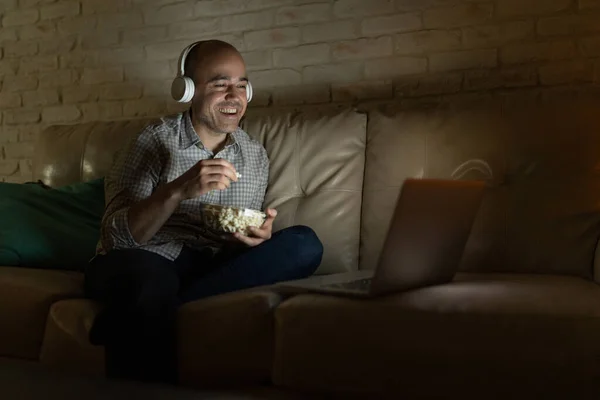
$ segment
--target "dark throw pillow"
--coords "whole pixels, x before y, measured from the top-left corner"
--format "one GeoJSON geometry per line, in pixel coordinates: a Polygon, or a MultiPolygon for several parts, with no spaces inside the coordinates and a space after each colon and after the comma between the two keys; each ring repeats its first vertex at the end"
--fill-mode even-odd
{"type": "Polygon", "coordinates": [[[41,185],[27,184],[0,183],[0,266],[18,266],[49,269],[76,270],[81,271],[86,264],[95,254],[95,249],[99,236],[100,224],[104,209],[104,178],[56,188],[45,188],[41,185]]]}

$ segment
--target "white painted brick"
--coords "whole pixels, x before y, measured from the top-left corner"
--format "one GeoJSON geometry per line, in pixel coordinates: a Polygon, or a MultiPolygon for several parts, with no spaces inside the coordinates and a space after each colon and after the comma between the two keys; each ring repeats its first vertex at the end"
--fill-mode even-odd
{"type": "MultiPolygon", "coordinates": [[[[30,158],[33,156],[34,146],[34,142],[20,142],[18,143],[9,143],[4,145],[4,153],[7,159],[19,160],[25,158],[30,158]]],[[[26,121],[29,122],[38,122],[36,121],[26,121]]],[[[39,118],[39,111],[38,113],[37,113],[39,118]]]]}
{"type": "Polygon", "coordinates": [[[473,50],[450,52],[429,55],[430,70],[434,72],[439,71],[448,71],[481,68],[492,68],[497,66],[498,60],[497,52],[494,48],[489,50],[473,50]]]}
{"type": "Polygon", "coordinates": [[[78,120],[81,116],[81,112],[77,106],[73,105],[63,105],[59,106],[56,106],[44,108],[42,114],[42,120],[46,123],[71,122],[78,120]]]}
{"type": "Polygon", "coordinates": [[[372,60],[367,62],[365,66],[365,75],[367,80],[376,79],[383,79],[394,78],[398,76],[423,73],[427,71],[427,61],[425,58],[417,57],[397,57],[390,59],[372,60]]]}
{"type": "Polygon", "coordinates": [[[0,175],[6,176],[14,174],[18,171],[19,167],[19,161],[17,160],[3,160],[5,161],[0,161],[0,175]]]}
{"type": "Polygon", "coordinates": [[[39,39],[54,35],[56,32],[56,26],[53,22],[49,21],[42,21],[34,25],[30,25],[22,26],[18,28],[18,36],[20,40],[39,39]]]}
{"type": "Polygon", "coordinates": [[[146,80],[161,79],[174,78],[176,75],[176,67],[171,67],[171,63],[167,61],[157,61],[153,62],[148,62],[141,64],[124,65],[125,73],[125,80],[146,80]]]}
{"type": "Polygon", "coordinates": [[[0,77],[11,76],[16,74],[18,70],[19,64],[18,59],[9,59],[5,58],[2,60],[0,60],[0,77]]]}
{"type": "Polygon", "coordinates": [[[37,54],[38,50],[38,44],[35,42],[24,42],[21,41],[17,42],[6,43],[4,46],[4,54],[8,57],[19,57],[33,55],[37,54]]]}
{"type": "Polygon", "coordinates": [[[122,102],[95,102],[93,103],[84,103],[79,106],[82,112],[82,121],[95,121],[114,120],[123,117],[123,106],[122,102]]]}
{"type": "Polygon", "coordinates": [[[571,15],[555,17],[543,18],[538,21],[537,30],[538,34],[542,36],[569,35],[576,35],[600,32],[600,14],[583,14],[581,15],[571,15]]]}
{"type": "Polygon", "coordinates": [[[572,2],[571,0],[526,0],[528,1],[520,0],[497,0],[496,11],[497,15],[501,17],[529,15],[540,15],[549,14],[564,10],[570,6],[572,2]]]}
{"type": "MultiPolygon", "coordinates": [[[[265,11],[243,14],[228,15],[221,18],[221,28],[222,32],[240,32],[244,31],[266,29],[272,27],[274,22],[274,11],[270,10],[265,11]]],[[[218,19],[213,18],[207,20],[218,22],[218,19]]],[[[215,30],[218,30],[219,26],[215,23],[215,30]]]]}
{"type": "Polygon", "coordinates": [[[62,88],[61,92],[62,104],[74,104],[86,102],[94,102],[98,100],[99,96],[99,87],[95,85],[79,85],[75,86],[67,87],[62,88]]]}
{"type": "Polygon", "coordinates": [[[391,80],[377,80],[373,81],[364,81],[346,84],[332,84],[332,98],[334,102],[349,102],[372,99],[388,99],[393,97],[393,85],[391,80]]]}
{"type": "Polygon", "coordinates": [[[19,93],[0,92],[0,109],[18,108],[21,107],[21,97],[19,93]]]}
{"type": "Polygon", "coordinates": [[[96,52],[97,60],[97,64],[100,66],[109,66],[124,65],[134,63],[143,63],[145,60],[145,54],[143,48],[139,47],[133,47],[129,48],[109,49],[104,50],[100,50],[96,52]]]}
{"type": "Polygon", "coordinates": [[[470,27],[463,29],[463,43],[466,48],[487,47],[494,47],[513,42],[517,42],[526,39],[533,38],[535,34],[535,29],[532,21],[512,21],[500,24],[470,27]]]}
{"type": "Polygon", "coordinates": [[[144,11],[144,21],[146,25],[163,25],[177,22],[188,21],[194,18],[194,9],[192,5],[188,3],[180,3],[178,4],[168,5],[156,8],[149,8],[144,11]]]}
{"type": "MultiPolygon", "coordinates": [[[[30,8],[41,5],[48,4],[56,2],[56,0],[18,0],[18,4],[21,9],[25,9],[30,8]]],[[[16,4],[17,0],[15,0],[16,4]]]]}
{"type": "Polygon", "coordinates": [[[212,16],[230,15],[247,11],[246,2],[241,2],[238,0],[205,0],[196,2],[195,6],[194,15],[202,18],[212,16]]]}
{"type": "Polygon", "coordinates": [[[300,4],[310,2],[318,2],[319,0],[314,1],[310,0],[309,1],[303,0],[245,0],[245,6],[247,10],[259,10],[269,8],[284,6],[294,4],[300,4]]]}
{"type": "Polygon", "coordinates": [[[4,81],[2,88],[2,92],[19,92],[36,89],[38,85],[38,80],[36,76],[28,75],[18,75],[4,81]]]}
{"type": "Polygon", "coordinates": [[[397,97],[416,97],[455,93],[460,91],[462,83],[463,77],[462,73],[458,72],[442,73],[423,75],[417,77],[413,76],[408,76],[395,80],[395,92],[397,97]]]}
{"type": "Polygon", "coordinates": [[[81,35],[86,33],[90,33],[95,31],[97,26],[97,17],[93,15],[88,16],[79,16],[72,18],[68,18],[62,19],[57,22],[57,27],[59,32],[65,35],[69,35],[72,34],[77,35],[81,35]]]}
{"type": "MultiPolygon", "coordinates": [[[[18,133],[18,129],[19,128],[15,127],[2,126],[1,128],[0,126],[0,143],[15,143],[19,141],[18,133]]],[[[0,150],[0,160],[2,157],[1,151],[0,150]]]]}
{"type": "Polygon", "coordinates": [[[19,173],[21,176],[25,176],[25,177],[33,175],[33,171],[32,167],[33,163],[31,159],[22,159],[24,160],[19,160],[19,173]]]}
{"type": "Polygon", "coordinates": [[[172,83],[172,78],[167,80],[159,80],[145,81],[143,84],[143,91],[142,89],[143,95],[140,97],[160,97],[162,96],[168,98],[170,97],[170,91],[172,83]]]}
{"type": "Polygon", "coordinates": [[[123,67],[111,67],[109,68],[95,69],[87,68],[89,69],[84,69],[82,77],[81,83],[86,84],[97,84],[119,82],[123,81],[123,67]]]}
{"type": "Polygon", "coordinates": [[[152,117],[164,115],[167,110],[167,105],[165,99],[146,98],[148,99],[131,100],[124,102],[123,107],[123,117],[152,117]]]}
{"type": "Polygon", "coordinates": [[[338,40],[358,38],[359,36],[354,21],[339,21],[302,26],[302,43],[325,42],[338,40]]]}
{"type": "Polygon", "coordinates": [[[273,51],[273,62],[276,67],[290,67],[320,64],[329,62],[330,56],[330,48],[328,44],[310,44],[308,45],[303,45],[287,49],[277,49],[273,51]]]}
{"type": "Polygon", "coordinates": [[[277,11],[276,20],[276,25],[297,25],[315,22],[328,21],[331,16],[331,7],[330,2],[326,4],[309,4],[292,7],[282,7],[277,11]]]}
{"type": "Polygon", "coordinates": [[[137,99],[142,97],[142,86],[137,83],[120,83],[118,84],[112,84],[102,85],[99,89],[100,99],[107,100],[128,100],[137,99]]]}
{"type": "Polygon", "coordinates": [[[75,48],[77,43],[77,37],[73,36],[58,38],[51,39],[38,41],[38,55],[60,55],[65,56],[72,52],[75,48]]]}
{"type": "Polygon", "coordinates": [[[129,0],[111,0],[109,1],[105,0],[82,0],[82,12],[84,15],[106,13],[114,13],[129,9],[130,8],[130,4],[129,0]]]}
{"type": "Polygon", "coordinates": [[[334,60],[337,61],[353,59],[365,59],[389,56],[393,54],[393,47],[392,38],[388,36],[382,36],[384,37],[375,38],[361,39],[336,43],[332,44],[332,55],[334,60]]]}
{"type": "Polygon", "coordinates": [[[67,1],[63,0],[57,3],[41,7],[40,12],[40,17],[44,20],[49,19],[53,19],[65,17],[72,17],[80,14],[80,3],[77,1],[67,1]]]}
{"type": "Polygon", "coordinates": [[[91,67],[98,67],[98,58],[97,53],[92,51],[87,51],[75,50],[64,55],[59,56],[59,65],[60,69],[74,68],[91,67]]]}
{"type": "Polygon", "coordinates": [[[19,133],[19,141],[24,142],[34,142],[41,131],[43,127],[38,124],[23,124],[18,127],[19,133]]]}
{"type": "Polygon", "coordinates": [[[330,94],[330,89],[328,85],[298,85],[296,86],[285,86],[273,89],[273,104],[278,105],[290,105],[311,104],[326,103],[330,102],[331,97],[330,94]]]}
{"type": "Polygon", "coordinates": [[[0,29],[0,44],[3,43],[8,42],[17,41],[18,39],[17,33],[18,27],[2,27],[2,29],[0,29]]]}
{"type": "Polygon", "coordinates": [[[272,59],[272,54],[270,50],[263,50],[261,51],[246,52],[242,53],[242,57],[243,57],[248,71],[257,70],[262,70],[270,68],[273,66],[272,59]]]}
{"type": "MultiPolygon", "coordinates": [[[[37,109],[16,109],[12,110],[4,111],[4,120],[6,124],[13,125],[17,125],[29,123],[38,123],[40,120],[40,111],[37,109]]],[[[9,154],[7,150],[8,150],[7,145],[5,145],[6,157],[9,158],[22,158],[15,156],[18,154],[9,154]]],[[[17,147],[17,145],[22,145],[22,143],[15,143],[14,146],[17,147]]],[[[15,152],[19,152],[16,149],[15,152]]]]}
{"type": "Polygon", "coordinates": [[[500,57],[502,63],[506,64],[529,63],[544,61],[554,61],[572,58],[577,55],[577,49],[573,42],[569,40],[559,40],[559,41],[532,43],[518,43],[507,45],[501,50],[500,57]]]}
{"type": "Polygon", "coordinates": [[[34,56],[32,57],[24,57],[20,59],[19,73],[23,74],[27,74],[42,71],[50,71],[58,69],[58,60],[57,56],[34,56]]]}
{"type": "Polygon", "coordinates": [[[395,53],[401,55],[420,54],[438,51],[444,51],[458,49],[461,45],[461,32],[458,30],[427,30],[423,31],[399,34],[395,38],[395,53]]]}
{"type": "Polygon", "coordinates": [[[425,11],[423,15],[423,21],[425,29],[434,29],[458,27],[484,23],[492,19],[493,9],[493,4],[484,4],[470,3],[468,4],[463,4],[438,8],[425,11]]]}
{"type": "Polygon", "coordinates": [[[343,83],[359,81],[363,79],[363,63],[351,61],[342,63],[318,65],[314,66],[308,66],[303,68],[303,82],[311,84],[332,83],[343,83]]]}
{"type": "Polygon", "coordinates": [[[587,57],[600,57],[600,36],[591,36],[593,37],[588,37],[580,39],[579,45],[581,50],[582,54],[587,57]]]}
{"type": "Polygon", "coordinates": [[[536,86],[538,82],[538,75],[535,67],[525,66],[527,67],[521,67],[501,69],[495,69],[468,71],[465,72],[464,86],[465,90],[488,90],[502,88],[512,88],[530,86],[536,86]]]}
{"type": "Polygon", "coordinates": [[[350,17],[358,17],[375,15],[390,14],[394,12],[394,5],[393,0],[337,0],[334,5],[334,15],[339,18],[350,17]]]}
{"type": "Polygon", "coordinates": [[[98,23],[98,30],[105,31],[113,29],[126,28],[126,30],[142,27],[143,25],[143,19],[141,11],[131,11],[129,12],[124,12],[117,14],[111,14],[103,15],[99,18],[98,23]]]}
{"type": "Polygon", "coordinates": [[[257,71],[251,74],[252,83],[254,88],[267,88],[279,86],[283,86],[296,85],[301,83],[301,74],[297,71],[290,69],[275,69],[277,70],[261,71],[257,71]]]}
{"type": "Polygon", "coordinates": [[[43,72],[39,74],[39,88],[53,88],[69,86],[73,84],[78,83],[79,77],[76,71],[68,69],[62,69],[57,71],[47,72],[43,72]]]}
{"type": "Polygon", "coordinates": [[[571,84],[592,82],[594,77],[594,67],[592,61],[582,60],[578,60],[574,61],[563,61],[540,66],[539,71],[540,83],[543,85],[554,85],[570,83],[571,84]]]}
{"type": "Polygon", "coordinates": [[[123,42],[127,44],[133,44],[139,46],[143,44],[149,43],[153,43],[163,41],[167,36],[167,26],[152,26],[138,29],[128,29],[123,32],[123,42]]]}
{"type": "Polygon", "coordinates": [[[600,0],[579,0],[578,3],[579,9],[584,9],[582,10],[591,9],[595,9],[600,8],[600,0]]]}
{"type": "Polygon", "coordinates": [[[109,47],[119,44],[119,32],[115,30],[112,31],[100,32],[99,31],[86,34],[81,36],[81,48],[84,50],[92,50],[109,47]]]}
{"type": "Polygon", "coordinates": [[[361,29],[363,35],[372,36],[389,33],[397,33],[415,31],[423,28],[421,16],[419,13],[405,13],[386,16],[382,16],[369,18],[362,20],[361,29]]]}
{"type": "Polygon", "coordinates": [[[29,25],[33,24],[39,20],[39,13],[37,9],[27,9],[23,10],[18,10],[10,11],[6,12],[2,18],[2,26],[5,27],[29,25]]]}
{"type": "Polygon", "coordinates": [[[244,40],[247,50],[255,50],[267,48],[272,48],[298,45],[301,31],[297,28],[280,28],[276,29],[273,29],[244,33],[244,40]]]}
{"type": "Polygon", "coordinates": [[[146,46],[146,56],[149,61],[153,61],[168,60],[177,59],[185,47],[186,47],[191,43],[187,40],[181,41],[162,43],[149,45],[146,46]]]}
{"type": "Polygon", "coordinates": [[[174,23],[169,26],[169,37],[172,39],[180,39],[187,38],[196,40],[207,35],[215,35],[219,30],[219,23],[218,19],[211,18],[213,19],[194,20],[196,21],[174,23]]]}
{"type": "Polygon", "coordinates": [[[24,107],[36,107],[54,105],[59,103],[59,98],[57,89],[44,89],[46,90],[28,91],[22,93],[23,103],[24,107]]]}

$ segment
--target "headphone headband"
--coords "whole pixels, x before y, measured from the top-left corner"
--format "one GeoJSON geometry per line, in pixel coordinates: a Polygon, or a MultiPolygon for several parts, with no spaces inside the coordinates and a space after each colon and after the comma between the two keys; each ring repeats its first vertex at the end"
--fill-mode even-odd
{"type": "Polygon", "coordinates": [[[187,57],[191,51],[195,46],[205,42],[206,41],[198,41],[191,44],[184,49],[179,58],[178,67],[178,76],[182,77],[185,76],[185,62],[187,58],[187,57]]]}

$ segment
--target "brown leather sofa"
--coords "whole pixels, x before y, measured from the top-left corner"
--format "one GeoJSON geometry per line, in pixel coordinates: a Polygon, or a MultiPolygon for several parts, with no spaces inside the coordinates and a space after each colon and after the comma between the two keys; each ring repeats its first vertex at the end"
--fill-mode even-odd
{"type": "MultiPolygon", "coordinates": [[[[452,283],[366,301],[315,295],[284,296],[268,287],[229,294],[187,304],[180,311],[179,328],[181,383],[192,386],[270,386],[296,392],[321,393],[361,393],[375,399],[387,392],[426,398],[474,395],[479,398],[515,398],[527,394],[570,396],[600,393],[600,265],[596,255],[600,229],[600,101],[524,106],[495,99],[484,104],[409,107],[392,104],[279,111],[271,110],[251,111],[242,126],[266,146],[272,162],[267,204],[280,210],[275,229],[302,223],[314,228],[326,247],[320,274],[374,268],[401,184],[408,176],[456,179],[485,179],[490,185],[473,228],[456,279],[452,283]]],[[[82,298],[81,273],[2,267],[0,275],[0,356],[37,360],[52,367],[103,374],[103,350],[88,343],[87,334],[98,305],[82,298]]],[[[39,138],[34,163],[34,178],[56,186],[103,176],[125,139],[140,130],[147,121],[134,120],[48,127],[39,138]]]]}

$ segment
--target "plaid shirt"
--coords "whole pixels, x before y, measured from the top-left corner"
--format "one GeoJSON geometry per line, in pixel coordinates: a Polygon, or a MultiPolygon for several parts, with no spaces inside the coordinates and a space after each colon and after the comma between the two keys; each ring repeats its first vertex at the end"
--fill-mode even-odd
{"type": "Polygon", "coordinates": [[[225,147],[216,155],[203,146],[192,125],[190,115],[188,111],[173,117],[164,118],[158,123],[150,125],[132,139],[128,146],[117,157],[110,172],[105,179],[106,207],[101,226],[101,236],[96,253],[103,254],[112,249],[139,248],[157,253],[171,260],[177,259],[183,245],[196,249],[209,248],[217,252],[223,245],[204,229],[201,218],[201,204],[217,204],[261,210],[268,182],[269,162],[265,148],[239,128],[228,137],[225,147]],[[150,196],[158,186],[176,179],[199,161],[213,158],[223,158],[232,163],[242,178],[223,191],[215,190],[196,198],[183,201],[156,234],[146,243],[140,244],[135,241],[129,230],[127,219],[128,210],[132,204],[150,196]]]}

